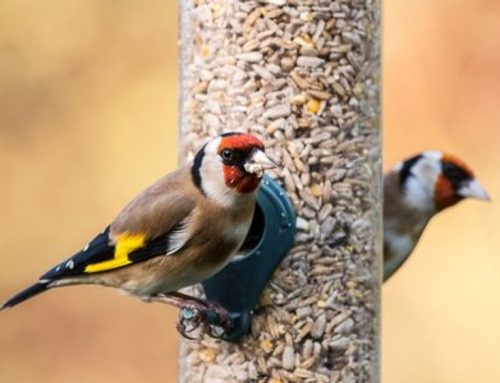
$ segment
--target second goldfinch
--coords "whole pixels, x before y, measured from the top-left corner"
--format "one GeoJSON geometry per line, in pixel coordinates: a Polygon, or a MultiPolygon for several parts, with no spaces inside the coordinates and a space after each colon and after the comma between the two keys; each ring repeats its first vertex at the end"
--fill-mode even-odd
{"type": "Polygon", "coordinates": [[[384,236],[384,281],[390,278],[407,259],[415,247],[427,224],[434,215],[466,198],[476,198],[482,200],[489,200],[488,194],[475,178],[474,174],[468,166],[458,158],[452,155],[436,151],[427,151],[406,160],[398,164],[384,176],[384,210],[383,214],[384,236]]]}
{"type": "Polygon", "coordinates": [[[257,191],[264,171],[276,165],[265,155],[263,143],[253,135],[234,133],[226,133],[207,142],[196,155],[193,162],[165,176],[141,193],[127,205],[110,225],[79,252],[41,276],[37,283],[8,300],[0,309],[12,307],[46,290],[69,285],[94,284],[114,287],[148,301],[159,301],[177,304],[178,306],[193,305],[199,310],[208,307],[201,301],[176,292],[180,289],[200,282],[213,275],[224,267],[242,244],[250,227],[254,211],[257,191]]]}

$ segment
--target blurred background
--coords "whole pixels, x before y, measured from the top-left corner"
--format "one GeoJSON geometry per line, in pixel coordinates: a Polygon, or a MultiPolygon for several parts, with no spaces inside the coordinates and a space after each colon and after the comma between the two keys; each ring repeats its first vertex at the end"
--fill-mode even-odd
{"type": "MultiPolygon", "coordinates": [[[[176,167],[177,2],[162,0],[141,2],[134,0],[0,0],[0,242],[2,246],[0,274],[0,301],[31,282],[41,272],[73,252],[113,218],[125,202],[160,175],[176,167]]],[[[417,2],[394,0],[384,2],[383,78],[384,162],[386,168],[401,158],[424,149],[436,148],[451,151],[468,161],[495,201],[491,205],[470,200],[438,216],[426,231],[413,257],[383,288],[383,383],[460,383],[500,381],[500,255],[500,174],[500,3],[496,0],[422,0],[417,2]]],[[[145,304],[100,287],[72,287],[43,295],[17,309],[0,314],[0,382],[175,382],[177,372],[176,309],[145,304]]]]}

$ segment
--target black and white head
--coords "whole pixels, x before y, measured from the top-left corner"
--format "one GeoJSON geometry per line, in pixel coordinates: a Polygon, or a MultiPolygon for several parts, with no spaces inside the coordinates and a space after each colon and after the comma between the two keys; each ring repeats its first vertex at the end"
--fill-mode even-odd
{"type": "Polygon", "coordinates": [[[465,198],[474,198],[482,200],[489,200],[488,194],[476,179],[471,169],[461,160],[456,156],[438,151],[425,151],[396,165],[395,170],[399,172],[399,181],[404,193],[406,203],[416,209],[433,213],[454,205],[465,198]]]}

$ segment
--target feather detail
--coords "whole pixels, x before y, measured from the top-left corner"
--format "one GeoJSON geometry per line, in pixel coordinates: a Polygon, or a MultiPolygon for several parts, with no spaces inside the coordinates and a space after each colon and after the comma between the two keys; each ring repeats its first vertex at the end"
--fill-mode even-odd
{"type": "Polygon", "coordinates": [[[191,216],[189,216],[182,221],[171,231],[169,235],[169,239],[167,255],[171,255],[179,251],[187,242],[190,238],[191,234],[190,229],[191,216]]]}
{"type": "Polygon", "coordinates": [[[118,236],[116,242],[113,259],[102,262],[87,265],[85,268],[85,273],[92,273],[106,271],[125,266],[133,262],[129,259],[129,254],[144,247],[146,242],[146,236],[142,234],[123,233],[118,236]]]}
{"type": "Polygon", "coordinates": [[[112,260],[114,257],[114,247],[110,245],[109,232],[109,226],[103,232],[98,235],[79,252],[64,261],[44,274],[41,278],[46,279],[53,280],[66,277],[83,274],[86,266],[90,264],[94,264],[112,260]]]}

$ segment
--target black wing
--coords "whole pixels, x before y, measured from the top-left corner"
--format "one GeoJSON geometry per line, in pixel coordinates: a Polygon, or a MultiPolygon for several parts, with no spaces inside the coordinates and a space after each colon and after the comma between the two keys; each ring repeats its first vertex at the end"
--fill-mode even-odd
{"type": "MultiPolygon", "coordinates": [[[[52,280],[71,276],[95,273],[86,271],[88,266],[108,261],[112,261],[115,256],[115,246],[110,244],[109,231],[109,225],[103,232],[96,237],[82,250],[53,268],[39,278],[42,280],[52,280]]],[[[131,252],[128,255],[129,264],[140,262],[156,256],[165,255],[168,251],[171,234],[178,229],[178,225],[167,233],[148,241],[145,245],[138,249],[131,252]]],[[[107,271],[115,267],[101,271],[107,271]]]]}

